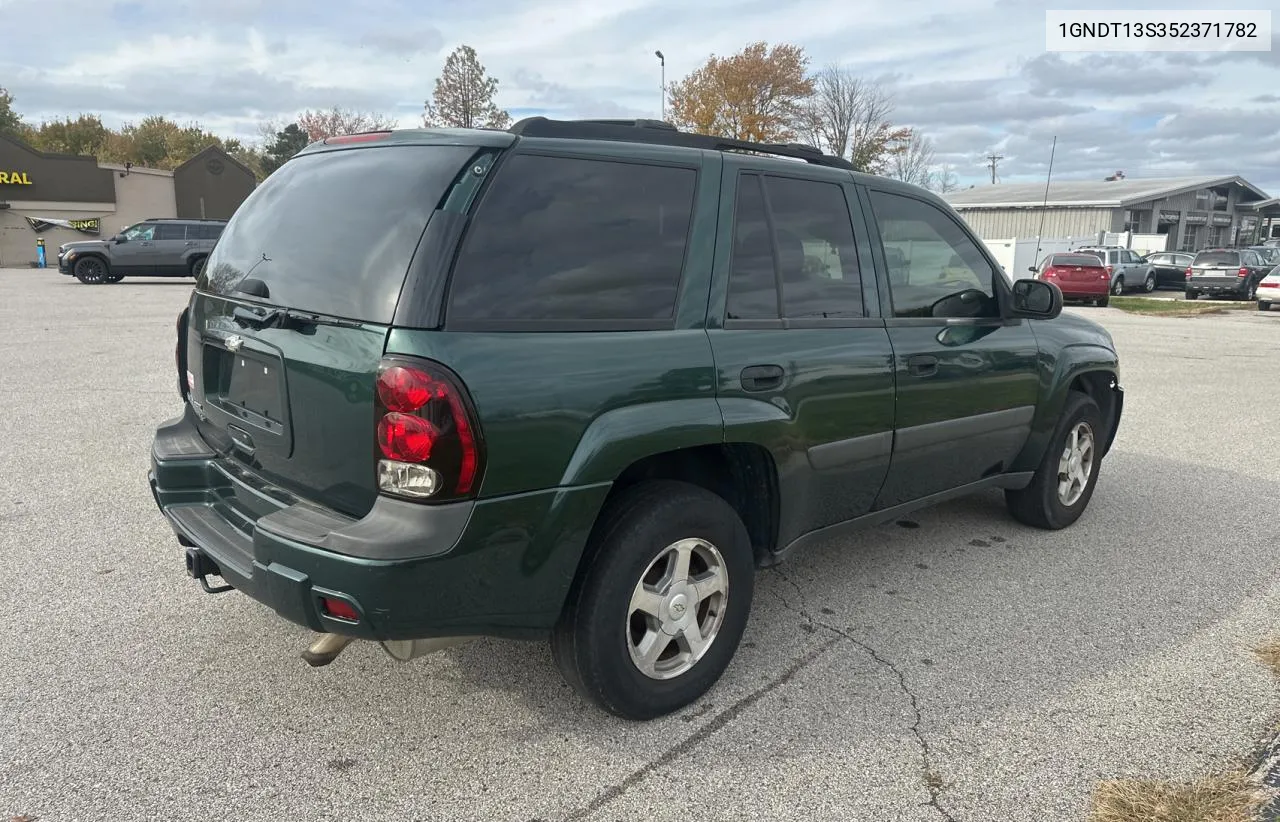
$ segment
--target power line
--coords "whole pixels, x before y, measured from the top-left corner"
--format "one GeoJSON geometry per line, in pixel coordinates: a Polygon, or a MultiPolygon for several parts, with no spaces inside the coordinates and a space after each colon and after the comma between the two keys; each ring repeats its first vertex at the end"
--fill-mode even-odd
{"type": "Polygon", "coordinates": [[[986,156],[988,161],[988,166],[991,172],[991,183],[994,184],[997,182],[997,177],[996,173],[997,165],[1000,160],[1004,159],[1005,156],[993,153],[986,156]]]}

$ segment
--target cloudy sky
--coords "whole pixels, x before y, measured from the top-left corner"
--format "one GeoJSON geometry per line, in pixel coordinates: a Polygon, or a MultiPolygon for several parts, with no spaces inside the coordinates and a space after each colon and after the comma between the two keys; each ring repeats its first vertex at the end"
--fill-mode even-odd
{"type": "MultiPolygon", "coordinates": [[[[255,138],[259,122],[313,107],[341,106],[392,114],[415,126],[446,54],[460,43],[472,45],[501,85],[498,102],[517,116],[657,116],[661,105],[661,76],[655,48],[667,54],[667,81],[681,78],[713,53],[730,54],[752,40],[797,43],[807,50],[815,67],[835,62],[890,86],[896,102],[896,119],[929,135],[966,184],[986,179],[985,153],[1001,153],[1000,178],[1012,182],[1043,178],[1053,136],[1059,137],[1054,176],[1097,179],[1122,169],[1130,178],[1208,173],[1237,174],[1280,196],[1280,43],[1273,38],[1272,51],[1249,53],[1045,53],[1045,7],[1107,8],[1111,3],[1019,0],[766,0],[371,0],[339,4],[279,0],[0,0],[0,28],[7,33],[0,55],[0,84],[16,95],[18,111],[31,120],[93,111],[113,125],[158,112],[182,121],[196,120],[223,135],[255,138]]],[[[1128,0],[1126,8],[1204,8],[1209,4],[1128,0]]],[[[1231,8],[1269,9],[1275,4],[1232,0],[1231,8]]]]}

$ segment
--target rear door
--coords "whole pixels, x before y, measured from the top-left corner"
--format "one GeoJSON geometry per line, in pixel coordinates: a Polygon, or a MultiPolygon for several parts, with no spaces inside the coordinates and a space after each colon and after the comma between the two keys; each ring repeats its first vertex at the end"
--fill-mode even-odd
{"type": "Polygon", "coordinates": [[[421,237],[437,206],[477,149],[465,146],[365,145],[296,156],[255,189],[231,220],[199,278],[191,306],[188,341],[189,385],[201,435],[228,460],[291,492],[355,517],[365,514],[375,499],[374,379],[401,290],[421,237]]]}
{"type": "Polygon", "coordinates": [[[882,302],[894,356],[897,397],[893,459],[875,507],[879,510],[952,489],[1007,471],[1029,436],[1039,394],[1038,347],[1029,321],[1001,317],[1001,301],[1007,298],[998,265],[955,216],[929,200],[895,189],[865,188],[877,263],[884,273],[885,294],[882,302]]]}
{"type": "Polygon", "coordinates": [[[874,270],[859,206],[849,173],[778,161],[761,168],[759,161],[726,153],[709,332],[717,369],[717,393],[724,417],[726,440],[763,443],[771,452],[781,475],[779,543],[785,545],[799,535],[868,513],[886,473],[892,438],[893,396],[892,354],[883,318],[879,316],[874,270]]]}
{"type": "Polygon", "coordinates": [[[187,234],[188,226],[181,223],[159,223],[156,227],[154,241],[153,274],[172,276],[187,273],[184,259],[188,240],[187,234]]]}

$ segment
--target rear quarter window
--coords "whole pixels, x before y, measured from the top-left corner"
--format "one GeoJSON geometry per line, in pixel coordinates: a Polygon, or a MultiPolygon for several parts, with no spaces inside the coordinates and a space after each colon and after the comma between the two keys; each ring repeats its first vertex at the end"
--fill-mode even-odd
{"type": "Polygon", "coordinates": [[[460,249],[451,284],[446,322],[452,327],[473,323],[566,323],[576,327],[668,328],[673,320],[693,210],[697,178],[696,169],[623,161],[518,154],[505,161],[483,198],[460,249]]]}

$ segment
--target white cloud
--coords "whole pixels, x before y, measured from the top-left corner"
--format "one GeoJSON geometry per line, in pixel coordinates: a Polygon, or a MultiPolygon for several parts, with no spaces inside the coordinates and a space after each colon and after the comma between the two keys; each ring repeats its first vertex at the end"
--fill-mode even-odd
{"type": "MultiPolygon", "coordinates": [[[[422,4],[416,0],[374,0],[322,7],[299,0],[59,0],[57,18],[94,33],[92,49],[54,47],[58,37],[7,40],[0,58],[0,80],[15,94],[20,112],[33,119],[99,111],[113,125],[155,113],[199,122],[226,134],[253,139],[262,119],[293,116],[301,109],[337,105],[386,113],[413,127],[448,50],[469,43],[500,85],[500,105],[558,116],[655,116],[660,102],[657,48],[666,53],[669,82],[694,69],[711,53],[731,54],[753,39],[804,45],[815,67],[838,61],[868,77],[891,77],[900,120],[933,136],[940,158],[954,164],[967,183],[983,179],[982,155],[994,147],[1006,155],[999,170],[1006,181],[1043,175],[1052,138],[1059,137],[1055,174],[1095,178],[1123,168],[1130,177],[1177,173],[1238,173],[1280,195],[1275,91],[1280,87],[1280,47],[1272,53],[1183,55],[1045,55],[1045,8],[1021,0],[872,0],[801,0],[785,5],[773,0],[479,0],[464,4],[422,4]]],[[[49,5],[35,0],[0,0],[7,31],[49,30],[49,5]]],[[[1200,0],[1130,0],[1130,6],[1196,8],[1200,0]]],[[[1235,7],[1269,8],[1272,4],[1236,0],[1235,7]]],[[[1083,6],[1107,7],[1105,0],[1085,0],[1083,6]]]]}

